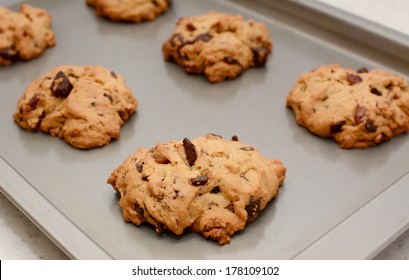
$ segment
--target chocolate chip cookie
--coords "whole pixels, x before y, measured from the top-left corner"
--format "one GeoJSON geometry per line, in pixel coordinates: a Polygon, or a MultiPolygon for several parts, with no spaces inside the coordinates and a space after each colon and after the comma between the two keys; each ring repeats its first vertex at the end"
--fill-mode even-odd
{"type": "Polygon", "coordinates": [[[264,23],[256,21],[252,19],[245,21],[241,15],[227,14],[211,11],[206,14],[194,17],[186,17],[180,18],[174,31],[170,37],[162,46],[165,61],[174,61],[185,69],[186,72],[192,74],[204,74],[210,82],[215,83],[235,78],[248,68],[253,67],[261,67],[266,64],[268,56],[272,49],[273,45],[270,39],[268,30],[264,23]]]}
{"type": "Polygon", "coordinates": [[[287,106],[293,110],[298,124],[305,127],[317,136],[334,138],[342,148],[365,148],[377,145],[396,136],[406,133],[409,128],[409,91],[408,82],[403,78],[378,69],[369,70],[365,68],[355,70],[347,68],[341,68],[338,64],[326,66],[321,66],[307,73],[302,74],[287,97],[287,106]]]}
{"type": "Polygon", "coordinates": [[[170,4],[170,0],[123,0],[119,1],[115,0],[87,0],[87,4],[92,7],[96,8],[96,14],[107,18],[113,21],[121,21],[138,23],[144,21],[152,21],[158,16],[164,13],[168,8],[170,4]]]}
{"type": "Polygon", "coordinates": [[[122,210],[124,220],[138,226],[146,222],[154,225],[158,233],[162,233],[166,229],[180,236],[188,228],[218,242],[221,245],[229,243],[231,237],[235,232],[243,230],[247,223],[254,221],[269,201],[278,195],[278,191],[284,180],[286,171],[280,160],[265,158],[253,147],[238,141],[237,137],[230,141],[213,134],[209,134],[204,137],[200,137],[190,140],[186,138],[181,141],[171,141],[167,143],[160,143],[149,149],[140,148],[129,156],[122,164],[113,171],[107,182],[120,194],[119,204],[122,210]]]}
{"type": "Polygon", "coordinates": [[[16,111],[13,116],[18,125],[29,131],[42,131],[65,140],[69,144],[76,148],[87,149],[103,146],[120,137],[120,129],[124,122],[130,118],[138,106],[138,102],[133,96],[130,89],[126,86],[124,78],[119,74],[100,66],[59,66],[38,78],[28,86],[18,102],[16,111]]]}
{"type": "Polygon", "coordinates": [[[20,60],[29,60],[38,57],[43,53],[45,49],[55,45],[54,34],[51,28],[52,20],[50,15],[45,9],[39,8],[26,4],[21,4],[19,12],[14,12],[4,7],[0,7],[0,65],[10,65],[13,61],[20,60]]]}

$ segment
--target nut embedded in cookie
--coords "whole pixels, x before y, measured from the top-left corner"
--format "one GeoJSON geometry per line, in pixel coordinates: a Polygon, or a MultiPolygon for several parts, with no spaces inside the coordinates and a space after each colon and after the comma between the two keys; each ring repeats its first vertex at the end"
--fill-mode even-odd
{"type": "Polygon", "coordinates": [[[97,15],[105,17],[112,21],[127,22],[131,22],[138,23],[144,21],[152,21],[158,16],[162,14],[167,10],[170,5],[170,0],[123,0],[119,1],[115,0],[86,0],[87,4],[95,9],[97,15]]]}
{"type": "Polygon", "coordinates": [[[5,65],[9,65],[18,60],[29,60],[40,56],[46,49],[55,45],[54,34],[51,28],[52,19],[50,14],[45,9],[34,7],[28,4],[21,4],[19,12],[14,12],[4,7],[0,7],[0,66],[5,65]]]}
{"type": "Polygon", "coordinates": [[[120,137],[120,129],[124,122],[130,118],[138,106],[138,102],[132,94],[130,89],[126,86],[124,78],[119,74],[100,66],[78,66],[71,65],[57,67],[38,78],[28,86],[18,102],[16,111],[13,116],[17,124],[24,129],[30,131],[42,131],[65,140],[70,145],[79,149],[89,149],[103,146],[120,137]]]}
{"type": "Polygon", "coordinates": [[[409,129],[409,88],[408,83],[403,77],[394,75],[379,69],[374,69],[370,71],[364,67],[357,70],[342,68],[338,65],[322,66],[301,75],[287,97],[287,106],[293,110],[298,124],[305,127],[310,131],[318,136],[334,138],[342,148],[365,148],[377,145],[396,136],[406,133],[409,129]]]}
{"type": "Polygon", "coordinates": [[[280,160],[265,158],[255,148],[241,142],[236,137],[230,141],[213,134],[209,134],[205,137],[200,137],[190,140],[186,138],[182,141],[171,141],[167,143],[160,143],[149,149],[140,148],[129,156],[124,162],[113,171],[108,181],[120,196],[119,204],[122,210],[124,220],[138,226],[146,222],[154,225],[158,233],[168,230],[180,236],[188,228],[223,245],[229,243],[232,235],[236,232],[243,230],[248,223],[253,222],[265,207],[267,203],[277,196],[279,188],[283,183],[286,171],[280,160]]]}
{"type": "Polygon", "coordinates": [[[247,69],[251,67],[261,67],[265,65],[273,46],[268,30],[264,23],[256,21],[252,19],[245,21],[241,15],[227,14],[211,11],[206,14],[194,17],[184,17],[180,18],[173,33],[167,41],[163,44],[162,48],[165,61],[174,61],[185,69],[186,72],[192,74],[204,74],[210,82],[215,83],[235,78],[247,69]]]}

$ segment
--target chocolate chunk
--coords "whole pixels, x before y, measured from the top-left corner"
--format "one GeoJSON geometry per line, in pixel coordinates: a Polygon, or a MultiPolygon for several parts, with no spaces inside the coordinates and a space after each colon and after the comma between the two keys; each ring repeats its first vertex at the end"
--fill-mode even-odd
{"type": "Polygon", "coordinates": [[[371,93],[376,95],[378,96],[382,96],[382,92],[379,91],[376,87],[370,86],[370,91],[371,93]]]}
{"type": "Polygon", "coordinates": [[[0,49],[0,57],[1,57],[6,60],[10,60],[13,61],[18,59],[18,56],[16,51],[10,48],[0,49]]]}
{"type": "Polygon", "coordinates": [[[238,136],[234,135],[233,134],[231,141],[239,141],[238,136]]]}
{"type": "Polygon", "coordinates": [[[214,37],[208,33],[204,33],[202,34],[198,34],[200,35],[196,36],[193,42],[194,43],[198,41],[208,42],[214,37]]]}
{"type": "Polygon", "coordinates": [[[37,106],[40,100],[39,96],[41,96],[41,94],[37,93],[36,93],[30,98],[29,102],[29,106],[30,106],[32,110],[36,109],[37,106]]]}
{"type": "Polygon", "coordinates": [[[241,147],[240,149],[244,151],[252,151],[256,150],[252,147],[248,146],[246,147],[241,147]]]}
{"type": "Polygon", "coordinates": [[[246,210],[248,215],[247,221],[250,222],[254,221],[258,214],[260,210],[260,208],[261,198],[252,202],[245,207],[246,210]]]}
{"type": "Polygon", "coordinates": [[[102,95],[107,98],[112,102],[113,102],[113,98],[112,95],[105,93],[102,95]]]}
{"type": "Polygon", "coordinates": [[[362,78],[358,75],[347,73],[347,77],[346,78],[350,85],[354,85],[362,82],[362,78]]]}
{"type": "Polygon", "coordinates": [[[345,125],[346,121],[340,121],[336,123],[332,125],[331,124],[330,131],[332,133],[337,133],[342,131],[342,127],[345,125]]]}
{"type": "Polygon", "coordinates": [[[188,23],[186,26],[187,30],[191,32],[195,31],[197,29],[192,23],[188,23]]]}
{"type": "Polygon", "coordinates": [[[361,123],[365,121],[366,117],[365,115],[367,111],[365,107],[358,105],[357,104],[355,111],[354,118],[355,124],[359,125],[361,123]]]}
{"type": "Polygon", "coordinates": [[[67,98],[73,88],[73,86],[66,75],[61,71],[59,71],[55,77],[52,83],[50,88],[54,96],[58,97],[67,98]]]}
{"type": "Polygon", "coordinates": [[[367,131],[373,133],[377,131],[377,127],[371,120],[367,120],[365,124],[365,127],[367,131]]]}
{"type": "Polygon", "coordinates": [[[362,67],[360,68],[355,72],[360,73],[368,73],[369,72],[367,68],[366,67],[362,67]]]}
{"type": "Polygon", "coordinates": [[[113,71],[110,72],[110,73],[112,77],[115,77],[113,78],[117,79],[117,76],[115,72],[113,71]]]}
{"type": "Polygon", "coordinates": [[[261,48],[257,48],[253,47],[254,48],[251,48],[253,55],[253,63],[255,67],[261,67],[265,65],[267,61],[268,53],[267,49],[262,47],[261,48]]]}
{"type": "Polygon", "coordinates": [[[215,194],[220,193],[220,189],[219,186],[216,186],[209,192],[215,194]]]}
{"type": "Polygon", "coordinates": [[[189,166],[193,166],[197,158],[197,155],[194,144],[187,138],[184,138],[183,141],[183,146],[185,150],[186,158],[189,164],[189,166]]]}
{"type": "Polygon", "coordinates": [[[208,180],[209,179],[207,175],[202,175],[200,176],[199,176],[195,178],[191,178],[190,181],[193,186],[202,186],[206,184],[208,180]]]}

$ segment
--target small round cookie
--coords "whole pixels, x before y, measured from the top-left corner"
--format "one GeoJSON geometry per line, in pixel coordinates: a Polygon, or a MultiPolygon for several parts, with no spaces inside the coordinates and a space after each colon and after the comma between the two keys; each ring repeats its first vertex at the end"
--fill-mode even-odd
{"type": "Polygon", "coordinates": [[[20,60],[29,60],[40,56],[46,48],[55,46],[54,33],[51,28],[52,18],[45,9],[37,8],[27,4],[21,4],[19,12],[14,12],[4,7],[0,7],[0,65],[10,65],[13,61],[20,60]]]}
{"type": "Polygon", "coordinates": [[[278,191],[284,180],[286,169],[279,160],[266,158],[259,154],[256,148],[240,142],[236,137],[231,141],[222,139],[220,136],[209,134],[205,137],[200,137],[190,140],[186,138],[181,141],[171,141],[167,143],[159,143],[151,149],[140,148],[132,154],[118,167],[113,171],[107,182],[120,194],[119,204],[122,210],[124,220],[138,226],[146,222],[155,226],[158,233],[162,233],[166,229],[180,236],[187,227],[217,242],[221,245],[229,243],[232,235],[236,232],[244,229],[247,223],[254,221],[269,201],[278,195],[278,191]]]}
{"type": "Polygon", "coordinates": [[[261,22],[257,22],[252,19],[245,21],[241,15],[227,14],[211,11],[206,14],[194,17],[186,17],[180,18],[174,31],[170,38],[163,45],[164,60],[169,61],[174,61],[184,68],[187,73],[194,74],[204,74],[210,82],[215,83],[234,78],[250,67],[260,67],[264,66],[271,51],[273,46],[272,42],[269,37],[269,33],[266,26],[261,22]]]}
{"type": "Polygon", "coordinates": [[[87,4],[92,7],[96,8],[96,14],[107,18],[113,21],[118,21],[131,22],[138,23],[144,21],[152,21],[158,16],[164,13],[168,8],[170,4],[170,0],[120,0],[122,1],[114,0],[87,0],[87,4]]]}
{"type": "Polygon", "coordinates": [[[42,131],[65,140],[70,145],[79,149],[88,149],[103,146],[120,137],[120,129],[124,122],[130,118],[138,106],[138,102],[133,96],[130,89],[126,86],[124,78],[119,74],[100,66],[59,66],[38,78],[28,86],[18,102],[16,111],[13,116],[18,125],[29,131],[42,131]]]}
{"type": "Polygon", "coordinates": [[[293,110],[298,124],[305,127],[313,133],[322,137],[333,137],[342,148],[365,148],[377,145],[398,135],[405,133],[409,130],[409,89],[407,81],[402,77],[393,75],[384,71],[377,69],[369,71],[365,68],[355,70],[347,68],[341,68],[338,64],[322,66],[301,75],[297,82],[287,97],[287,106],[293,110]]]}

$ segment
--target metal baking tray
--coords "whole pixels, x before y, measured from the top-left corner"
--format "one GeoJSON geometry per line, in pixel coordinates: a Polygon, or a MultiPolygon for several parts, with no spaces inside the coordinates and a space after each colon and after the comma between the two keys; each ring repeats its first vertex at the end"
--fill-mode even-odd
{"type": "Polygon", "coordinates": [[[114,23],[96,16],[93,9],[87,7],[84,0],[68,1],[28,1],[35,6],[47,8],[52,15],[57,45],[35,60],[0,68],[0,190],[73,259],[370,259],[409,227],[409,135],[403,135],[377,147],[361,150],[343,150],[333,140],[318,138],[296,124],[293,114],[285,105],[287,94],[301,73],[321,65],[338,63],[346,67],[381,68],[409,78],[408,37],[314,1],[274,1],[174,0],[169,11],[152,22],[138,24],[114,23]],[[158,236],[150,226],[136,227],[123,221],[115,192],[106,182],[109,175],[128,155],[139,147],[151,147],[157,142],[201,136],[210,131],[228,138],[237,134],[240,140],[258,147],[263,155],[281,159],[288,170],[286,179],[277,199],[271,202],[256,221],[234,236],[230,244],[221,246],[189,231],[180,238],[166,233],[158,236]],[[103,148],[84,151],[74,149],[59,139],[40,133],[30,133],[19,128],[12,120],[17,101],[27,85],[40,75],[61,64],[102,65],[123,75],[141,104],[137,113],[123,127],[120,139],[103,148]],[[253,18],[265,22],[274,42],[274,49],[265,68],[249,70],[236,79],[218,84],[210,84],[201,76],[188,75],[176,64],[163,62],[161,46],[170,35],[179,17],[203,14],[210,10],[242,14],[246,19],[253,18]]]}

